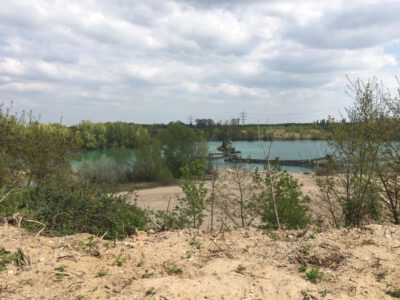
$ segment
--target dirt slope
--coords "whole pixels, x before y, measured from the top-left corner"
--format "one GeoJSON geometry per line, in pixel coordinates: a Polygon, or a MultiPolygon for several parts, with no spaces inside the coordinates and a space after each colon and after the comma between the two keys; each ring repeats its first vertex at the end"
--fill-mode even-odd
{"type": "Polygon", "coordinates": [[[0,226],[0,248],[15,252],[19,247],[30,260],[30,266],[18,266],[13,263],[7,265],[6,270],[0,272],[0,299],[394,299],[384,292],[400,287],[400,227],[372,225],[363,229],[335,230],[319,233],[315,230],[268,233],[258,230],[239,230],[213,234],[187,230],[174,232],[154,233],[139,232],[137,235],[115,244],[83,234],[59,238],[37,237],[18,228],[0,226]],[[300,263],[317,266],[324,273],[320,282],[315,283],[305,280],[305,272],[299,272],[300,263]]]}

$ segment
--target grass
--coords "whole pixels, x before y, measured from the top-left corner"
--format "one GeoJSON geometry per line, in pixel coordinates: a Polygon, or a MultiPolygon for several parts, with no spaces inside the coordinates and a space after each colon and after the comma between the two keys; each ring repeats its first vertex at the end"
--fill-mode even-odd
{"type": "Polygon", "coordinates": [[[115,247],[115,245],[113,241],[105,241],[107,242],[103,242],[105,243],[103,244],[106,249],[110,249],[115,247]]]}
{"type": "Polygon", "coordinates": [[[386,290],[386,294],[394,298],[400,298],[400,288],[394,288],[394,289],[387,291],[386,290]]]}
{"type": "Polygon", "coordinates": [[[103,277],[107,275],[109,273],[105,270],[103,269],[99,271],[98,271],[96,275],[96,277],[99,277],[97,278],[102,277],[103,277]]]}
{"type": "Polygon", "coordinates": [[[302,273],[306,272],[307,269],[307,265],[306,264],[302,264],[298,267],[298,271],[302,273]]]}
{"type": "Polygon", "coordinates": [[[66,273],[66,266],[62,265],[60,266],[59,266],[55,268],[54,269],[55,273],[56,272],[54,281],[62,281],[66,276],[70,276],[70,275],[66,273]]]}
{"type": "Polygon", "coordinates": [[[144,275],[143,273],[142,278],[151,278],[155,275],[154,274],[153,272],[149,272],[146,268],[144,275]]]}
{"type": "Polygon", "coordinates": [[[195,238],[193,238],[190,242],[189,244],[192,246],[194,246],[198,249],[201,249],[202,245],[201,241],[195,238]]]}
{"type": "Polygon", "coordinates": [[[235,270],[236,273],[243,274],[246,269],[246,267],[241,264],[239,264],[237,268],[235,270]]]}
{"type": "Polygon", "coordinates": [[[7,265],[13,262],[16,262],[18,258],[18,252],[14,252],[14,253],[7,251],[3,248],[0,248],[0,272],[5,270],[7,265]]]}
{"type": "Polygon", "coordinates": [[[376,243],[371,239],[367,239],[362,241],[362,245],[376,245],[376,243]]]}
{"type": "Polygon", "coordinates": [[[315,267],[313,267],[305,273],[305,279],[311,282],[316,283],[322,280],[324,273],[319,271],[319,269],[315,267]]]}
{"type": "Polygon", "coordinates": [[[183,273],[183,272],[182,268],[176,265],[176,263],[172,263],[167,266],[167,273],[170,275],[179,275],[183,273]]]}
{"type": "Polygon", "coordinates": [[[123,257],[120,255],[116,257],[115,264],[116,265],[120,267],[121,267],[129,260],[125,257],[123,257]]]}
{"type": "Polygon", "coordinates": [[[304,244],[303,244],[301,248],[301,252],[305,254],[308,254],[311,248],[311,245],[306,243],[304,244]]]}

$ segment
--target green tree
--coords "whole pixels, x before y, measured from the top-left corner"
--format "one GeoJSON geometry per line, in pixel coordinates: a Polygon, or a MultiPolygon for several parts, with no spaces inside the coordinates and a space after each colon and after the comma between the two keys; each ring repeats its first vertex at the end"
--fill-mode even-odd
{"type": "Polygon", "coordinates": [[[163,144],[163,158],[168,168],[176,178],[182,176],[182,169],[190,165],[195,160],[202,160],[204,163],[208,151],[207,148],[207,144],[205,140],[201,135],[196,133],[193,129],[180,123],[171,123],[161,136],[161,141],[163,144]]]}
{"type": "Polygon", "coordinates": [[[137,146],[135,154],[135,165],[134,172],[136,180],[147,181],[157,181],[165,183],[169,183],[173,180],[173,176],[167,168],[162,158],[161,145],[160,141],[155,138],[150,136],[147,130],[141,127],[137,134],[137,146]]]}
{"type": "Polygon", "coordinates": [[[70,170],[69,163],[70,157],[75,151],[79,149],[79,135],[71,131],[66,127],[59,124],[53,124],[45,125],[36,120],[32,114],[27,115],[23,114],[18,118],[8,110],[0,109],[0,179],[0,183],[12,185],[18,183],[23,184],[24,179],[29,184],[44,181],[59,179],[66,177],[70,170]]]}
{"type": "Polygon", "coordinates": [[[331,212],[335,212],[334,223],[338,226],[342,224],[346,226],[360,226],[365,223],[379,220],[380,214],[379,187],[377,183],[377,174],[380,153],[387,138],[382,126],[387,121],[383,113],[378,82],[374,79],[365,83],[360,80],[351,83],[350,92],[354,100],[353,105],[346,110],[349,123],[335,123],[330,120],[328,128],[331,132],[332,139],[330,146],[332,153],[332,159],[336,160],[334,165],[341,166],[335,174],[327,174],[327,178],[317,181],[322,191],[323,200],[328,202],[331,212]]]}
{"type": "Polygon", "coordinates": [[[39,121],[33,121],[25,128],[25,132],[23,140],[24,148],[21,154],[21,158],[24,163],[25,170],[28,177],[28,183],[51,180],[62,179],[72,172],[69,164],[71,156],[80,148],[79,140],[79,136],[73,133],[63,126],[55,124],[49,125],[40,124],[39,121]]]}

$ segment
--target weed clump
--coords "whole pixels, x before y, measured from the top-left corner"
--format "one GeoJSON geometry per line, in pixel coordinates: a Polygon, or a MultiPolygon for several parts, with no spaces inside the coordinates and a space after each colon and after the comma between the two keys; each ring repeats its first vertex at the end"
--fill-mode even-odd
{"type": "Polygon", "coordinates": [[[7,251],[3,248],[0,248],[0,272],[5,270],[7,265],[13,262],[17,262],[18,256],[18,252],[15,252],[13,253],[9,251],[7,251]]]}
{"type": "Polygon", "coordinates": [[[400,298],[400,288],[394,288],[394,289],[386,291],[386,294],[389,295],[394,298],[400,298]]]}
{"type": "Polygon", "coordinates": [[[182,268],[176,265],[176,263],[172,263],[167,266],[166,270],[169,275],[179,275],[183,273],[183,272],[182,268]]]}
{"type": "Polygon", "coordinates": [[[310,270],[305,273],[305,279],[311,282],[316,283],[322,280],[324,273],[320,271],[319,270],[318,268],[314,267],[313,266],[310,270]]]}

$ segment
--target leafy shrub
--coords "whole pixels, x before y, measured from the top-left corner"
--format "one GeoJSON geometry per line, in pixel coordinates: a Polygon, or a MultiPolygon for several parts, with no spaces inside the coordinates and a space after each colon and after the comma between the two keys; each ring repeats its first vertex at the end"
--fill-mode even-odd
{"type": "Polygon", "coordinates": [[[310,270],[305,273],[305,276],[306,280],[310,281],[314,283],[315,283],[321,280],[324,274],[323,272],[320,272],[318,268],[314,267],[313,266],[310,270]]]}
{"type": "Polygon", "coordinates": [[[186,227],[187,225],[187,220],[184,218],[178,213],[176,208],[171,211],[168,211],[158,210],[154,212],[154,216],[157,221],[157,223],[159,226],[159,230],[163,231],[173,229],[181,229],[186,227]]]}
{"type": "Polygon", "coordinates": [[[260,208],[260,212],[261,218],[265,226],[277,228],[277,224],[272,195],[271,182],[273,183],[273,188],[275,195],[278,216],[280,221],[281,225],[287,228],[304,228],[310,221],[308,206],[310,199],[308,196],[304,196],[301,190],[301,186],[297,180],[291,175],[285,171],[281,171],[280,166],[275,166],[271,173],[265,172],[265,176],[256,171],[254,175],[254,181],[258,186],[260,192],[257,197],[260,208]]]}
{"type": "MultiPolygon", "coordinates": [[[[75,184],[69,184],[65,186],[57,186],[53,185],[39,186],[31,190],[25,190],[23,193],[24,197],[15,195],[7,200],[8,206],[0,204],[0,215],[10,215],[19,211],[25,217],[41,222],[46,225],[46,232],[59,235],[70,234],[81,232],[87,232],[92,234],[101,235],[106,234],[105,238],[118,239],[132,234],[138,229],[143,229],[147,222],[144,212],[135,206],[127,203],[126,199],[121,196],[111,196],[97,191],[92,188],[75,184]]],[[[30,223],[23,222],[22,225],[27,228],[37,230],[37,226],[30,223]]]]}
{"type": "Polygon", "coordinates": [[[201,161],[194,161],[191,167],[186,167],[181,170],[183,178],[181,185],[180,185],[185,195],[184,197],[179,198],[179,205],[175,209],[180,217],[181,220],[189,226],[195,228],[200,227],[203,222],[207,194],[207,188],[205,187],[203,170],[201,161]]]}
{"type": "Polygon", "coordinates": [[[186,167],[181,170],[183,178],[180,185],[184,193],[184,196],[178,198],[178,205],[174,207],[171,211],[157,211],[153,214],[157,220],[158,229],[162,230],[175,229],[180,229],[188,227],[196,228],[200,227],[203,222],[205,215],[205,209],[207,193],[207,189],[204,182],[204,172],[201,161],[197,161],[195,160],[190,167],[186,167]]]}

